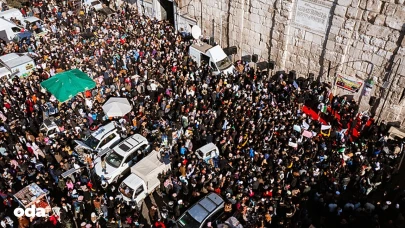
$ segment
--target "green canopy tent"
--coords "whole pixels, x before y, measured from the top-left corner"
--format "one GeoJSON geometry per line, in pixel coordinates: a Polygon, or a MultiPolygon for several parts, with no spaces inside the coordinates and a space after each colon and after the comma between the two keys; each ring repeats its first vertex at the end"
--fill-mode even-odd
{"type": "Polygon", "coordinates": [[[60,102],[64,102],[70,99],[74,96],[81,92],[94,88],[96,84],[87,74],[77,69],[74,69],[66,72],[59,73],[52,77],[41,83],[41,86],[57,98],[60,102]]]}

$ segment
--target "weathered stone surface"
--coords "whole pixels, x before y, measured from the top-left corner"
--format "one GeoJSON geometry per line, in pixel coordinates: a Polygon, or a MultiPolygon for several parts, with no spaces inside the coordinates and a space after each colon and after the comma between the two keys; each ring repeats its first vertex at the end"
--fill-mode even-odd
{"type": "Polygon", "coordinates": [[[400,20],[404,21],[405,19],[405,6],[401,5],[398,5],[394,14],[394,18],[395,17],[399,20],[400,20]]]}
{"type": "Polygon", "coordinates": [[[380,0],[368,0],[367,2],[366,9],[374,12],[380,12],[380,9],[382,5],[382,1],[380,0]]]}
{"type": "Polygon", "coordinates": [[[400,32],[395,30],[391,30],[389,34],[388,35],[388,40],[392,42],[397,42],[399,38],[400,34],[400,32]]]}
{"type": "Polygon", "coordinates": [[[375,26],[376,25],[382,25],[380,26],[384,25],[386,16],[381,14],[378,14],[374,21],[375,26]]]}
{"type": "Polygon", "coordinates": [[[319,45],[321,45],[323,40],[323,37],[319,35],[315,34],[313,34],[313,43],[319,45]]]}
{"type": "Polygon", "coordinates": [[[381,66],[383,64],[384,60],[385,59],[380,56],[376,54],[375,53],[372,57],[372,63],[378,66],[381,66]]]}
{"type": "Polygon", "coordinates": [[[356,21],[352,19],[347,19],[349,20],[346,20],[344,27],[346,29],[353,30],[355,25],[356,21]]]}
{"type": "Polygon", "coordinates": [[[385,22],[387,26],[393,29],[399,30],[403,30],[402,29],[404,23],[403,21],[398,19],[398,18],[390,16],[387,16],[386,20],[385,22]]]}
{"type": "Polygon", "coordinates": [[[404,56],[405,56],[405,47],[400,47],[398,50],[398,54],[404,56]]]}
{"type": "Polygon", "coordinates": [[[339,5],[336,5],[335,9],[334,14],[341,17],[345,17],[346,13],[347,7],[339,5]]]}
{"type": "Polygon", "coordinates": [[[385,37],[389,34],[389,30],[388,28],[383,26],[375,25],[370,24],[367,28],[366,32],[366,35],[373,36],[380,38],[385,37]]]}
{"type": "Polygon", "coordinates": [[[352,19],[356,18],[357,10],[357,8],[353,7],[349,7],[347,8],[346,17],[349,17],[347,18],[352,19]]]}
{"type": "Polygon", "coordinates": [[[388,52],[382,49],[380,49],[375,53],[378,55],[384,58],[386,58],[387,53],[388,52]]]}
{"type": "Polygon", "coordinates": [[[383,48],[385,47],[386,42],[384,40],[376,38],[377,37],[373,37],[370,41],[370,44],[376,47],[383,48]]]}
{"type": "Polygon", "coordinates": [[[359,5],[360,0],[352,0],[351,2],[351,6],[354,7],[356,7],[356,9],[359,5]]]}
{"type": "Polygon", "coordinates": [[[342,17],[336,15],[334,16],[333,17],[333,22],[332,20],[333,25],[340,28],[341,27],[342,27],[345,21],[346,20],[342,17]]]}
{"type": "Polygon", "coordinates": [[[326,49],[330,51],[333,51],[335,48],[335,43],[330,41],[328,41],[326,45],[326,49]]]}
{"type": "Polygon", "coordinates": [[[397,44],[393,42],[389,41],[387,42],[386,43],[384,50],[385,48],[385,50],[393,52],[397,47],[397,44]]]}
{"type": "Polygon", "coordinates": [[[340,28],[335,26],[331,26],[330,30],[330,34],[335,34],[335,35],[339,33],[340,28]]]}
{"type": "Polygon", "coordinates": [[[345,6],[345,7],[350,6],[350,5],[352,2],[352,0],[338,0],[337,3],[338,5],[345,6]]]}
{"type": "Polygon", "coordinates": [[[386,4],[385,5],[385,9],[383,11],[384,14],[388,16],[390,16],[394,15],[395,11],[397,6],[394,4],[388,3],[386,4]]]}

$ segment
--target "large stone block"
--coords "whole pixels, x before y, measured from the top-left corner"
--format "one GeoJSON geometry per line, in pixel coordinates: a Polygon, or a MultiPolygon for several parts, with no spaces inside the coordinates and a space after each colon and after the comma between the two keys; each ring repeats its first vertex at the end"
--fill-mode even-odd
{"type": "Polygon", "coordinates": [[[385,59],[380,56],[375,54],[372,56],[372,60],[371,62],[378,66],[381,66],[383,64],[384,60],[385,59]]]}
{"type": "Polygon", "coordinates": [[[330,51],[333,51],[335,48],[335,43],[330,41],[328,41],[326,45],[326,49],[330,51]]]}
{"type": "Polygon", "coordinates": [[[363,52],[361,49],[355,48],[351,48],[354,49],[353,57],[356,59],[359,59],[361,56],[363,52]]]}
{"type": "Polygon", "coordinates": [[[259,15],[255,14],[250,14],[250,21],[254,23],[260,23],[260,20],[259,15]]]}
{"type": "Polygon", "coordinates": [[[355,25],[356,21],[352,19],[347,19],[349,20],[346,20],[344,27],[346,29],[353,30],[355,25]]]}
{"type": "Polygon", "coordinates": [[[383,37],[387,37],[387,34],[389,34],[389,29],[383,26],[377,25],[368,24],[367,28],[365,33],[370,36],[373,36],[381,38],[383,37]]]}
{"type": "Polygon", "coordinates": [[[397,6],[394,4],[390,3],[386,3],[384,8],[386,8],[383,11],[384,14],[388,16],[393,16],[395,12],[397,6]]]}
{"type": "Polygon", "coordinates": [[[343,54],[345,50],[345,45],[340,44],[336,44],[335,47],[335,52],[341,54],[343,54]]]}
{"type": "Polygon", "coordinates": [[[358,61],[356,62],[354,62],[353,67],[356,71],[358,71],[362,70],[362,63],[358,61]]]}
{"type": "Polygon", "coordinates": [[[313,43],[318,44],[316,45],[321,45],[323,40],[323,37],[319,35],[315,34],[313,34],[313,43]]]}
{"type": "Polygon", "coordinates": [[[339,35],[345,38],[351,38],[352,34],[353,34],[351,30],[341,29],[339,33],[339,35]]]}
{"type": "Polygon", "coordinates": [[[400,34],[400,32],[399,31],[390,29],[390,32],[388,34],[388,40],[392,42],[397,42],[399,38],[400,34]]]}
{"type": "Polygon", "coordinates": [[[357,7],[355,8],[359,7],[359,1],[361,0],[351,0],[351,6],[353,7],[357,7]]]}
{"type": "Polygon", "coordinates": [[[366,9],[374,12],[380,12],[381,7],[382,5],[382,1],[380,0],[368,0],[367,2],[366,9]]]}
{"type": "MultiPolygon", "coordinates": [[[[367,5],[367,1],[361,0],[357,0],[360,2],[357,2],[358,7],[362,9],[366,9],[367,5]]],[[[355,7],[357,6],[351,5],[355,7]]]]}
{"type": "Polygon", "coordinates": [[[395,12],[393,16],[397,18],[399,20],[405,20],[405,6],[401,5],[397,5],[396,11],[395,12]]]}
{"type": "Polygon", "coordinates": [[[384,49],[388,51],[395,52],[393,51],[397,48],[397,44],[395,42],[387,41],[384,49]]]}
{"type": "Polygon", "coordinates": [[[337,3],[339,5],[347,7],[348,6],[352,3],[352,0],[338,0],[337,3]]]}
{"type": "Polygon", "coordinates": [[[330,34],[335,34],[335,35],[339,34],[339,32],[340,28],[336,26],[332,25],[330,28],[330,34]]]}
{"type": "Polygon", "coordinates": [[[403,30],[402,29],[404,22],[401,20],[395,17],[389,16],[387,16],[385,22],[387,26],[393,29],[399,30],[403,30]]]}
{"type": "Polygon", "coordinates": [[[383,50],[384,49],[380,49],[375,53],[378,55],[384,58],[386,58],[387,51],[383,50]]]}
{"type": "Polygon", "coordinates": [[[347,7],[339,5],[336,5],[335,9],[334,14],[341,17],[345,17],[346,13],[347,7]]]}
{"type": "Polygon", "coordinates": [[[355,19],[357,14],[358,8],[353,7],[349,7],[347,8],[346,17],[348,17],[350,19],[355,19]]]}
{"type": "Polygon", "coordinates": [[[363,41],[364,44],[369,44],[371,39],[371,36],[363,35],[365,34],[360,34],[359,38],[363,41]]]}
{"type": "Polygon", "coordinates": [[[313,33],[307,31],[305,34],[305,40],[308,41],[312,42],[313,40],[313,33]]]}
{"type": "Polygon", "coordinates": [[[341,28],[343,25],[345,21],[346,20],[342,17],[336,15],[332,17],[334,18],[333,19],[332,24],[337,27],[341,28]]]}
{"type": "Polygon", "coordinates": [[[380,48],[384,48],[386,44],[386,41],[383,40],[375,37],[373,37],[370,42],[372,45],[380,48]]]}
{"type": "Polygon", "coordinates": [[[378,14],[374,21],[375,26],[376,25],[382,25],[380,26],[384,25],[385,20],[386,16],[381,14],[378,14]]]}
{"type": "Polygon", "coordinates": [[[362,48],[363,52],[372,53],[374,49],[373,50],[373,46],[368,44],[364,44],[363,49],[362,48]]]}

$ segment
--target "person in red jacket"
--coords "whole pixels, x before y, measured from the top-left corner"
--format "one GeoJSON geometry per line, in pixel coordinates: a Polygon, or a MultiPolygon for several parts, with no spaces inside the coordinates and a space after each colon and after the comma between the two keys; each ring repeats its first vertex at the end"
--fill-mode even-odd
{"type": "Polygon", "coordinates": [[[49,217],[49,221],[55,226],[59,223],[58,222],[59,217],[57,215],[53,214],[49,217]]]}
{"type": "Polygon", "coordinates": [[[154,227],[159,228],[166,228],[165,224],[161,221],[156,221],[154,225],[154,227]]]}

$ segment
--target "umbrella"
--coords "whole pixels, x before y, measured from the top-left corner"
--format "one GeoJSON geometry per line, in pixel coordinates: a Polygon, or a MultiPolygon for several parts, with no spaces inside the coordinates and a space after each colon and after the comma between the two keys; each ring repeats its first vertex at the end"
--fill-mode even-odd
{"type": "Polygon", "coordinates": [[[123,116],[129,112],[131,111],[132,107],[129,102],[126,98],[112,97],[102,106],[104,112],[108,117],[112,117],[123,116]]]}
{"type": "Polygon", "coordinates": [[[74,96],[81,92],[94,88],[96,84],[87,74],[77,69],[74,69],[66,72],[59,73],[52,77],[41,83],[41,86],[57,98],[60,102],[64,102],[70,99],[74,96]]]}

